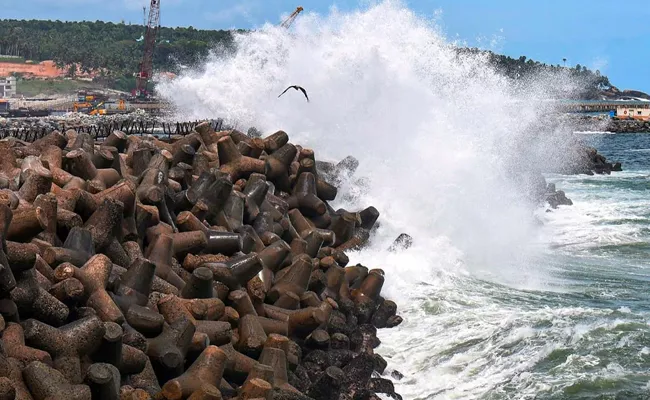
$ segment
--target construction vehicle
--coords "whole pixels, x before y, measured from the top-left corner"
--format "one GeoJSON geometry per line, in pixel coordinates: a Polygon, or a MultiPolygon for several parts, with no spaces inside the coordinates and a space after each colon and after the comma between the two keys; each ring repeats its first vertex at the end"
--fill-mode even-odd
{"type": "Polygon", "coordinates": [[[280,26],[288,29],[294,21],[299,14],[303,11],[303,7],[299,6],[298,6],[294,12],[285,20],[280,24],[280,26]]]}
{"type": "Polygon", "coordinates": [[[90,113],[94,108],[93,104],[91,102],[83,101],[78,101],[73,103],[73,110],[76,114],[77,112],[84,113],[90,113]]]}
{"type": "Polygon", "coordinates": [[[104,106],[105,102],[102,102],[98,104],[88,113],[91,115],[106,115],[107,111],[105,108],[101,108],[104,106]]]}
{"type": "Polygon", "coordinates": [[[120,99],[116,101],[118,102],[112,101],[103,103],[97,106],[96,110],[98,110],[96,114],[90,114],[93,115],[105,115],[125,113],[127,112],[127,104],[124,99],[120,99]]]}
{"type": "Polygon", "coordinates": [[[84,102],[74,102],[73,107],[74,112],[86,113],[90,115],[102,115],[123,113],[127,112],[127,105],[125,99],[120,99],[116,102],[103,101],[98,103],[84,102]]]}
{"type": "Polygon", "coordinates": [[[138,99],[146,99],[151,97],[151,93],[147,90],[147,85],[153,74],[153,57],[157,34],[160,28],[160,0],[151,0],[148,21],[144,38],[144,49],[142,61],[140,64],[140,71],[135,75],[136,79],[136,89],[132,91],[132,95],[138,99]]]}
{"type": "Polygon", "coordinates": [[[104,94],[96,92],[90,91],[82,90],[77,92],[77,102],[83,102],[96,103],[108,100],[108,96],[104,94]]]}

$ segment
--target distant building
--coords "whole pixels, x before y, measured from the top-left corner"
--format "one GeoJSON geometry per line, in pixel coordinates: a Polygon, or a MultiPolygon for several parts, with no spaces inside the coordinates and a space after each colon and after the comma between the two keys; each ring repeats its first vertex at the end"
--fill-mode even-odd
{"type": "MultiPolygon", "coordinates": [[[[34,78],[39,79],[44,79],[65,78],[70,69],[70,65],[59,68],[53,60],[46,60],[36,63],[30,63],[0,62],[0,76],[8,76],[12,74],[19,74],[24,78],[30,79],[34,78]]],[[[88,72],[84,72],[79,64],[77,64],[75,78],[93,78],[100,75],[101,70],[96,70],[88,72]]]]}
{"type": "Polygon", "coordinates": [[[4,78],[0,78],[0,98],[10,98],[16,95],[16,78],[11,76],[4,78]]]}
{"type": "Polygon", "coordinates": [[[629,102],[631,103],[617,105],[616,112],[616,117],[622,119],[629,119],[650,120],[650,102],[629,102]]]}

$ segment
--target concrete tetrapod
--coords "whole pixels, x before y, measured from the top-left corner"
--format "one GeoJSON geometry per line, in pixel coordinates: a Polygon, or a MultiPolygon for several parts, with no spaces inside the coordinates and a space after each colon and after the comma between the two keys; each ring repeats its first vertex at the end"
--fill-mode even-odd
{"type": "Polygon", "coordinates": [[[33,143],[0,141],[3,156],[0,166],[0,266],[0,327],[3,352],[0,356],[0,399],[232,399],[344,399],[384,393],[399,399],[389,381],[372,375],[385,373],[387,362],[374,352],[378,345],[377,328],[391,327],[401,323],[395,302],[383,297],[384,271],[350,263],[343,250],[363,247],[371,235],[380,213],[372,207],[353,211],[333,209],[327,202],[336,199],[339,176],[352,174],[356,166],[353,158],[337,165],[318,162],[313,150],[291,143],[286,132],[280,131],[261,139],[234,130],[216,131],[206,121],[185,137],[130,136],[115,130],[103,141],[75,131],[55,132],[33,143]]]}

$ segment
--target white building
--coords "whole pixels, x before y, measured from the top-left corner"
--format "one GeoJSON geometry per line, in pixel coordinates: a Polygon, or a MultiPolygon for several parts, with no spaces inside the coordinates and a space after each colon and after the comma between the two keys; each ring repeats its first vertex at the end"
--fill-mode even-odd
{"type": "Polygon", "coordinates": [[[623,119],[635,119],[646,120],[650,119],[650,102],[628,102],[630,103],[618,105],[616,111],[616,117],[623,119]]]}
{"type": "Polygon", "coordinates": [[[16,77],[11,77],[0,78],[0,98],[10,98],[16,95],[16,77]]]}

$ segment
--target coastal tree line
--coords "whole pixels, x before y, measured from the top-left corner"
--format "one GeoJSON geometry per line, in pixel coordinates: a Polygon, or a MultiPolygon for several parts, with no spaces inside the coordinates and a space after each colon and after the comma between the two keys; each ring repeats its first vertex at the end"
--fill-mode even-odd
{"type": "Polygon", "coordinates": [[[583,99],[600,99],[603,91],[608,91],[614,88],[607,76],[601,74],[599,70],[592,70],[583,65],[577,64],[574,66],[565,66],[558,64],[554,65],[544,63],[530,59],[525,56],[515,58],[489,51],[473,48],[457,48],[458,54],[483,54],[498,72],[514,80],[524,80],[532,77],[545,76],[565,76],[570,78],[581,90],[564,93],[567,97],[573,97],[583,99]]]}
{"type": "MultiPolygon", "coordinates": [[[[117,89],[128,90],[135,84],[133,73],[138,71],[143,53],[145,26],[98,21],[94,22],[71,22],[32,20],[0,20],[0,56],[17,56],[23,59],[37,62],[45,60],[53,60],[61,66],[76,63],[85,71],[103,69],[104,75],[97,79],[117,89]]],[[[219,30],[199,30],[192,27],[173,28],[161,27],[158,36],[154,57],[155,70],[177,72],[181,66],[190,66],[195,65],[208,55],[209,51],[217,45],[221,45],[228,49],[232,43],[231,31],[219,30]]],[[[72,67],[70,76],[77,72],[72,67]]]]}
{"type": "MultiPolygon", "coordinates": [[[[110,87],[122,90],[129,90],[136,84],[132,74],[138,71],[142,56],[145,26],[97,21],[72,22],[33,20],[0,20],[0,56],[13,56],[35,61],[53,60],[60,65],[78,64],[83,71],[102,70],[101,76],[97,80],[110,87]]],[[[167,28],[161,26],[154,55],[154,66],[157,71],[179,72],[181,67],[198,65],[215,47],[227,52],[233,46],[232,31],[222,30],[199,30],[192,27],[167,28]]],[[[458,52],[463,54],[480,52],[487,54],[490,62],[498,71],[515,80],[525,79],[538,74],[563,72],[580,81],[584,91],[573,95],[585,98],[598,98],[599,93],[612,87],[607,77],[580,65],[573,67],[546,64],[529,59],[525,56],[514,58],[473,48],[458,48],[458,52]]],[[[78,72],[74,67],[68,72],[71,76],[78,72]]]]}

